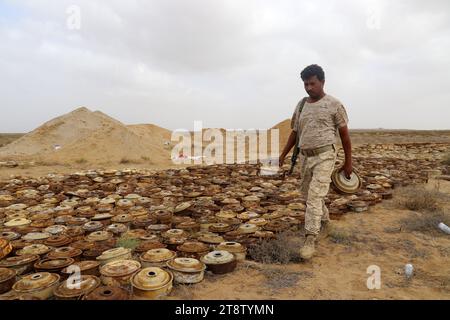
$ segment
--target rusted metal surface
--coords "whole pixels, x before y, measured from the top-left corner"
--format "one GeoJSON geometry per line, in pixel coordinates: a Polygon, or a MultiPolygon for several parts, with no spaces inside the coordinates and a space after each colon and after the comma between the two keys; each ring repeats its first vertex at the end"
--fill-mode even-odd
{"type": "Polygon", "coordinates": [[[64,281],[57,286],[54,291],[54,296],[59,300],[77,300],[81,299],[84,295],[88,294],[98,287],[102,283],[98,277],[91,275],[81,275],[79,279],[75,279],[74,281],[64,281]]]}
{"type": "Polygon", "coordinates": [[[38,272],[40,273],[35,273],[25,276],[14,284],[12,288],[15,291],[20,294],[28,294],[34,297],[36,297],[42,300],[45,300],[53,296],[55,289],[59,283],[61,277],[57,274],[45,272],[38,272]]]}
{"type": "Polygon", "coordinates": [[[235,256],[231,253],[227,251],[221,250],[216,250],[210,252],[202,257],[201,260],[207,267],[211,271],[215,274],[225,274],[231,272],[236,268],[237,262],[235,256]]]}
{"type": "Polygon", "coordinates": [[[16,271],[13,269],[6,268],[0,267],[0,294],[10,291],[12,287],[16,281],[16,271]]]}
{"type": "Polygon", "coordinates": [[[144,299],[157,299],[167,295],[171,292],[173,283],[173,275],[172,273],[157,267],[147,267],[136,273],[133,277],[131,281],[133,288],[133,293],[136,297],[144,299]]]}

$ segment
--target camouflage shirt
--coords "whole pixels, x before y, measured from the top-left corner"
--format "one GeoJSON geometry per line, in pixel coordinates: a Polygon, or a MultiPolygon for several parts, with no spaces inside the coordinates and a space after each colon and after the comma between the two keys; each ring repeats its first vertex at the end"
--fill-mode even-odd
{"type": "Polygon", "coordinates": [[[345,108],[339,100],[327,94],[317,102],[311,103],[306,102],[299,118],[299,111],[301,100],[297,105],[291,120],[291,129],[300,133],[299,146],[302,149],[311,149],[336,143],[338,128],[347,125],[348,119],[345,108]]]}

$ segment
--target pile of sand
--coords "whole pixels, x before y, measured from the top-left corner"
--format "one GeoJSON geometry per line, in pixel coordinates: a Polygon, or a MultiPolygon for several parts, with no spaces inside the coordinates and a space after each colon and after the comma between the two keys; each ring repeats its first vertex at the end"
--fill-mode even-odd
{"type": "Polygon", "coordinates": [[[280,154],[283,149],[290,135],[292,130],[290,126],[291,121],[290,119],[286,119],[272,127],[272,129],[278,129],[279,131],[279,142],[280,154]]]}
{"type": "Polygon", "coordinates": [[[21,158],[28,158],[40,161],[68,162],[111,163],[123,161],[137,162],[143,160],[155,164],[164,164],[170,162],[170,152],[164,146],[164,142],[170,139],[170,131],[153,125],[134,125],[128,126],[98,111],[92,112],[84,106],[71,112],[51,120],[34,130],[0,149],[0,158],[8,159],[21,158]]]}

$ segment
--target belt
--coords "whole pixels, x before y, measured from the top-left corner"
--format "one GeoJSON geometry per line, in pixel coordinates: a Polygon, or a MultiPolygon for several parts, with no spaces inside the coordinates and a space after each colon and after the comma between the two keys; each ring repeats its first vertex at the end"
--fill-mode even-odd
{"type": "Polygon", "coordinates": [[[301,149],[301,154],[307,156],[316,156],[320,154],[331,150],[335,150],[335,149],[334,145],[327,145],[318,148],[312,149],[301,149]]]}

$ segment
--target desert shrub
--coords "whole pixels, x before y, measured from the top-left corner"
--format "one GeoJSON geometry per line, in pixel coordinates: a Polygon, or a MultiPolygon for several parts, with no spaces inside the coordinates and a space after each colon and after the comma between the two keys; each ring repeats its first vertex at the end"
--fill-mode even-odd
{"type": "Polygon", "coordinates": [[[445,198],[445,195],[440,192],[436,190],[428,190],[421,187],[416,186],[413,186],[402,189],[398,194],[400,198],[397,200],[397,204],[401,207],[409,210],[416,211],[437,211],[440,207],[439,203],[445,198]]]}
{"type": "Polygon", "coordinates": [[[300,262],[300,257],[298,252],[302,244],[302,237],[297,233],[291,231],[287,231],[276,235],[276,239],[263,240],[260,242],[249,247],[248,252],[249,257],[254,260],[259,262],[266,263],[287,264],[293,262],[300,262]]]}
{"type": "Polygon", "coordinates": [[[139,239],[123,236],[119,238],[116,243],[116,247],[120,247],[127,248],[133,250],[140,244],[140,240],[139,239]]]}

